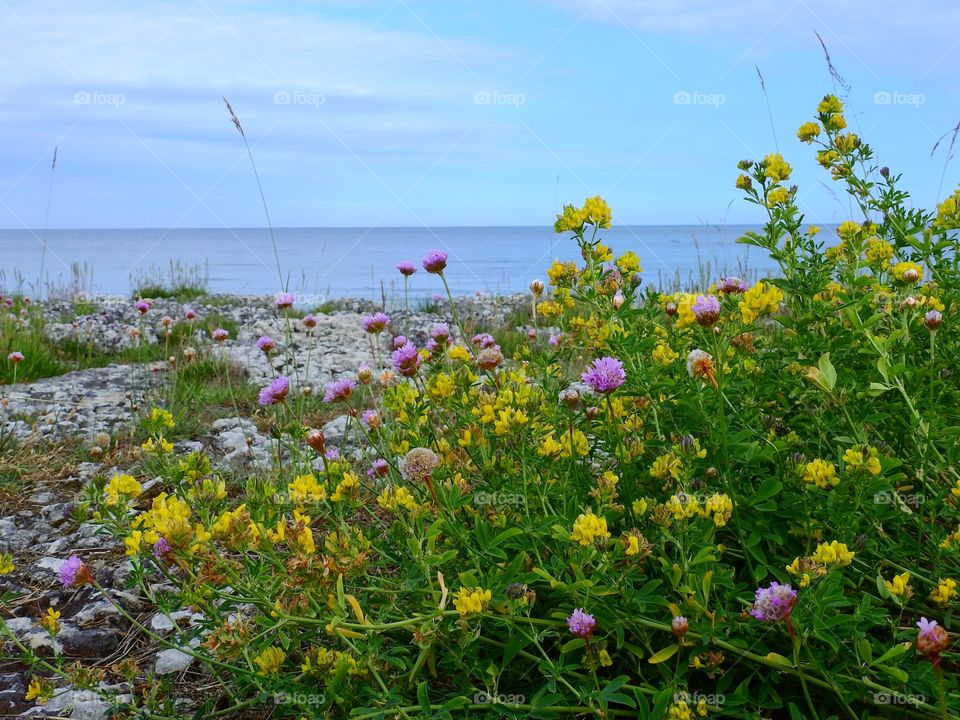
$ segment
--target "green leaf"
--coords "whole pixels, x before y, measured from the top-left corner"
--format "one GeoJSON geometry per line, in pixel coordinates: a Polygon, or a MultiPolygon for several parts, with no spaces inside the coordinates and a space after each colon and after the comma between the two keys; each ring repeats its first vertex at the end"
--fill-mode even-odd
{"type": "Polygon", "coordinates": [[[678,652],[679,645],[675,644],[671,644],[656,653],[647,660],[651,664],[659,664],[669,659],[678,652]]]}
{"type": "Polygon", "coordinates": [[[771,477],[766,480],[757,491],[752,500],[757,503],[767,500],[777,495],[783,487],[783,483],[775,477],[771,477]]]}

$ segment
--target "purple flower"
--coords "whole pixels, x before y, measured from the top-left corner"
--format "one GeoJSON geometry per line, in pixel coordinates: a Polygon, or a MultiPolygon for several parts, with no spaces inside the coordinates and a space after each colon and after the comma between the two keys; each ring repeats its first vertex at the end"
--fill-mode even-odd
{"type": "Polygon", "coordinates": [[[21,363],[24,359],[24,355],[18,351],[12,351],[7,357],[8,361],[13,364],[17,364],[21,363]]]}
{"type": "Polygon", "coordinates": [[[189,322],[196,318],[197,314],[194,309],[187,309],[184,314],[184,316],[189,322]]]}
{"type": "Polygon", "coordinates": [[[144,299],[140,299],[135,302],[135,307],[138,311],[142,315],[146,314],[151,308],[151,304],[148,300],[144,299]]]}
{"type": "Polygon", "coordinates": [[[766,622],[776,622],[788,619],[797,600],[797,592],[788,584],[782,585],[775,581],[767,588],[758,588],[756,591],[754,607],[749,611],[754,618],[766,622]]]}
{"type": "Polygon", "coordinates": [[[271,405],[283,402],[286,398],[289,391],[289,379],[283,376],[279,376],[268,385],[262,388],[259,393],[259,404],[264,405],[271,405]]]}
{"type": "Polygon", "coordinates": [[[428,252],[422,262],[424,269],[428,272],[434,274],[441,274],[445,268],[447,263],[448,257],[447,253],[437,249],[428,252]]]}
{"type": "Polygon", "coordinates": [[[720,316],[721,308],[719,301],[714,295],[698,295],[695,301],[690,307],[698,323],[703,326],[708,327],[716,323],[720,316]]]}
{"type": "Polygon", "coordinates": [[[258,348],[265,353],[269,353],[274,347],[275,343],[273,339],[268,335],[264,335],[259,338],[256,343],[258,348]]]}
{"type": "Polygon", "coordinates": [[[586,638],[592,635],[596,626],[596,621],[594,616],[584,612],[582,608],[576,608],[567,619],[567,623],[571,633],[582,638],[586,638]]]}
{"type": "Polygon", "coordinates": [[[548,340],[548,344],[553,347],[555,347],[559,345],[561,337],[560,335],[551,335],[548,340]]]}
{"type": "Polygon", "coordinates": [[[330,448],[325,451],[324,456],[328,461],[334,461],[340,459],[340,452],[338,448],[330,448]]]}
{"type": "Polygon", "coordinates": [[[224,342],[229,336],[229,332],[225,329],[219,328],[212,331],[212,338],[217,342],[224,342]]]}
{"type": "Polygon", "coordinates": [[[325,402],[347,401],[351,396],[356,385],[356,381],[351,378],[345,378],[333,381],[327,384],[324,399],[325,402]]]}
{"type": "Polygon", "coordinates": [[[168,541],[161,536],[153,546],[152,553],[157,560],[163,560],[172,552],[172,548],[168,541]]]}
{"type": "Polygon", "coordinates": [[[372,334],[380,334],[390,323],[390,316],[382,312],[378,312],[370,316],[367,316],[362,319],[362,326],[365,331],[372,334]]]}
{"type": "Polygon", "coordinates": [[[919,631],[916,641],[916,646],[919,652],[935,663],[939,663],[939,655],[949,647],[950,643],[948,633],[935,621],[922,617],[917,623],[919,631]]]}
{"type": "Polygon", "coordinates": [[[437,323],[432,326],[430,333],[433,340],[434,340],[439,344],[444,344],[450,339],[450,326],[446,323],[437,323]]]}
{"type": "Polygon", "coordinates": [[[426,342],[426,348],[432,355],[436,353],[441,350],[441,346],[435,340],[431,338],[426,342]]]}
{"type": "Polygon", "coordinates": [[[417,348],[413,343],[408,342],[393,352],[391,358],[393,365],[400,374],[406,377],[413,377],[417,372],[421,364],[422,360],[417,348]]]}
{"type": "Polygon", "coordinates": [[[295,297],[292,293],[284,292],[277,295],[275,302],[277,309],[283,309],[292,307],[295,302],[295,297]]]}
{"type": "Polygon", "coordinates": [[[495,339],[490,333],[481,333],[473,336],[472,341],[473,344],[483,348],[492,347],[497,343],[495,339]]]}
{"type": "Polygon", "coordinates": [[[408,277],[414,274],[417,270],[417,269],[413,262],[406,260],[397,263],[396,266],[397,270],[403,275],[408,277]]]}
{"type": "Polygon", "coordinates": [[[92,581],[92,577],[86,564],[77,556],[77,555],[73,555],[62,564],[59,570],[59,579],[65,588],[81,585],[92,581]]]}
{"type": "Polygon", "coordinates": [[[381,424],[381,420],[377,410],[369,409],[362,413],[361,420],[364,425],[373,429],[379,428],[381,424]]]}
{"type": "Polygon", "coordinates": [[[582,380],[596,392],[604,394],[612,392],[624,384],[626,377],[621,361],[612,357],[604,357],[595,360],[581,376],[582,380]]]}
{"type": "Polygon", "coordinates": [[[383,459],[375,459],[369,471],[370,476],[385,477],[389,472],[389,464],[383,459]]]}
{"type": "Polygon", "coordinates": [[[405,335],[398,335],[392,339],[392,344],[394,349],[398,349],[404,346],[409,342],[405,335]]]}
{"type": "Polygon", "coordinates": [[[719,291],[726,294],[741,293],[745,293],[748,288],[747,284],[740,278],[735,276],[728,276],[720,279],[718,287],[719,291]]]}
{"type": "Polygon", "coordinates": [[[303,324],[306,328],[310,329],[314,328],[317,324],[317,318],[312,314],[307,314],[302,320],[303,324]]]}

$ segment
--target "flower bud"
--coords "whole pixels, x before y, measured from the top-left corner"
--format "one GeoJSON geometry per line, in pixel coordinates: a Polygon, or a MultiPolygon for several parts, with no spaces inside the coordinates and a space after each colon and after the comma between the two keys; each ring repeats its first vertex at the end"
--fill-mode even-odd
{"type": "Polygon", "coordinates": [[[612,303],[615,310],[619,310],[625,302],[625,298],[623,293],[618,289],[614,296],[612,303]]]}
{"type": "Polygon", "coordinates": [[[539,297],[543,293],[545,286],[543,281],[539,279],[536,279],[531,282],[529,286],[530,290],[534,297],[539,297]]]}
{"type": "Polygon", "coordinates": [[[307,444],[319,454],[323,454],[325,447],[325,436],[321,429],[311,429],[307,435],[306,440],[307,444]]]}
{"type": "Polygon", "coordinates": [[[942,313],[934,309],[927,312],[924,316],[924,324],[931,332],[936,331],[942,324],[942,313]]]}
{"type": "Polygon", "coordinates": [[[677,616],[673,618],[671,625],[671,631],[678,639],[682,641],[689,628],[688,620],[682,616],[677,616]]]}

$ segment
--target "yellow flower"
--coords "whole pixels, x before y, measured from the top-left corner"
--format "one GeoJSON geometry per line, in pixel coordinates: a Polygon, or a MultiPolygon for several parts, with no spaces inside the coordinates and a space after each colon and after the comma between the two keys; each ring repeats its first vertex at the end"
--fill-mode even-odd
{"type": "Polygon", "coordinates": [[[599,195],[586,199],[581,212],[586,218],[586,220],[600,228],[610,228],[612,220],[612,212],[608,204],[599,195]]]}
{"type": "Polygon", "coordinates": [[[685,701],[679,701],[679,702],[672,704],[669,709],[667,715],[668,720],[693,720],[694,716],[692,711],[685,701]]]}
{"type": "Polygon", "coordinates": [[[326,489],[320,485],[313,474],[297,475],[293,482],[288,485],[288,491],[290,502],[296,505],[301,505],[305,503],[322,501],[326,499],[326,489]]]}
{"type": "Polygon", "coordinates": [[[792,171],[791,167],[779,153],[771,153],[765,157],[761,164],[764,169],[765,176],[771,179],[774,183],[778,183],[789,178],[792,171]]]}
{"type": "Polygon", "coordinates": [[[821,489],[828,489],[839,484],[839,478],[836,477],[836,468],[833,464],[821,459],[815,459],[805,465],[804,472],[802,478],[804,482],[815,485],[821,489]]]}
{"type": "Polygon", "coordinates": [[[722,527],[726,525],[732,515],[733,509],[732,501],[728,495],[715,493],[707,498],[702,513],[704,517],[708,517],[712,514],[715,526],[722,527]]]}
{"type": "Polygon", "coordinates": [[[774,285],[763,282],[758,282],[744,293],[739,303],[739,307],[743,322],[747,324],[754,322],[757,318],[766,313],[772,313],[778,311],[780,302],[784,299],[783,293],[774,285]]]}
{"type": "Polygon", "coordinates": [[[282,649],[275,647],[271,647],[266,649],[254,658],[255,663],[259,669],[258,674],[268,676],[277,674],[286,657],[285,653],[282,649]]]}
{"type": "Polygon", "coordinates": [[[606,649],[602,649],[597,656],[602,667],[608,667],[612,666],[613,662],[611,657],[606,649]]]}
{"type": "Polygon", "coordinates": [[[909,582],[911,576],[910,572],[905,572],[895,576],[892,581],[885,581],[885,585],[890,594],[896,597],[909,597],[912,592],[909,582]]]}
{"type": "Polygon", "coordinates": [[[467,617],[472,614],[482,613],[486,608],[492,597],[491,591],[479,587],[474,589],[461,588],[454,600],[454,606],[462,618],[467,617]]]}
{"type": "Polygon", "coordinates": [[[113,476],[105,488],[106,500],[107,504],[112,506],[121,503],[121,497],[124,501],[138,497],[142,490],[141,486],[137,480],[129,475],[122,475],[118,474],[113,476]]]}
{"type": "Polygon", "coordinates": [[[652,354],[652,357],[654,361],[664,365],[668,365],[674,363],[681,356],[676,352],[666,343],[660,343],[655,348],[652,354]]]}
{"type": "Polygon", "coordinates": [[[160,408],[154,407],[151,413],[151,420],[155,423],[166,427],[172,429],[175,425],[172,414],[168,411],[160,408]]]}
{"type": "Polygon", "coordinates": [[[150,437],[141,445],[141,449],[148,454],[167,454],[173,451],[173,445],[162,436],[156,438],[150,437]]]}
{"type": "Polygon", "coordinates": [[[752,179],[748,175],[744,174],[740,174],[737,178],[735,182],[735,187],[738,189],[747,191],[752,188],[752,179]]]}
{"type": "Polygon", "coordinates": [[[943,201],[937,208],[937,216],[934,222],[935,226],[944,230],[956,229],[960,228],[960,186],[954,193],[954,194],[943,201]]]}
{"type": "Polygon", "coordinates": [[[383,508],[390,511],[395,511],[399,508],[405,508],[411,511],[417,510],[419,506],[413,496],[407,488],[402,487],[388,487],[377,498],[378,505],[383,508]]]}
{"type": "Polygon", "coordinates": [[[6,575],[12,573],[14,570],[14,566],[11,555],[7,553],[2,553],[0,556],[0,575],[6,575]]]}
{"type": "Polygon", "coordinates": [[[60,619],[61,613],[52,608],[48,608],[45,615],[40,618],[39,623],[46,631],[52,635],[56,634],[60,628],[60,619]]]}
{"type": "Polygon", "coordinates": [[[817,112],[823,114],[830,114],[842,112],[843,108],[842,102],[834,95],[828,93],[818,105],[817,112]]]}
{"type": "Polygon", "coordinates": [[[640,272],[642,271],[639,258],[633,251],[626,251],[617,259],[616,263],[621,272],[625,274],[640,272]]]}
{"type": "Polygon", "coordinates": [[[836,541],[832,541],[828,543],[819,543],[812,557],[813,560],[826,566],[843,567],[850,564],[855,555],[852,551],[849,551],[846,545],[836,541]]]}
{"type": "Polygon", "coordinates": [[[451,360],[455,360],[463,362],[471,362],[471,355],[465,346],[458,344],[451,347],[448,351],[448,356],[451,360]]]}
{"type": "Polygon", "coordinates": [[[693,496],[683,493],[672,495],[666,503],[664,503],[664,507],[677,521],[691,518],[701,512],[701,507],[699,501],[693,496]]]}
{"type": "Polygon", "coordinates": [[[931,593],[931,600],[939,605],[947,605],[956,595],[957,582],[950,578],[940,580],[937,587],[931,593]]]}
{"type": "Polygon", "coordinates": [[[821,129],[819,125],[815,122],[804,122],[797,131],[797,136],[802,142],[811,143],[814,139],[820,135],[821,129]]]}
{"type": "Polygon", "coordinates": [[[562,213],[557,215],[554,225],[555,232],[560,233],[567,231],[576,232],[580,230],[586,220],[586,213],[582,210],[577,208],[572,205],[565,205],[562,213]]]}
{"type": "Polygon", "coordinates": [[[143,538],[143,532],[134,529],[129,536],[124,537],[124,544],[126,548],[125,554],[128,556],[136,555],[141,549],[143,538]]]}
{"type": "Polygon", "coordinates": [[[894,248],[890,243],[876,236],[867,239],[867,246],[865,256],[868,262],[873,263],[886,263],[894,256],[894,248]]]}
{"type": "Polygon", "coordinates": [[[444,399],[452,397],[456,389],[456,387],[450,376],[442,372],[431,379],[429,384],[428,391],[431,397],[444,399]]]}
{"type": "Polygon", "coordinates": [[[656,479],[665,480],[668,476],[674,480],[678,480],[682,474],[683,468],[682,461],[673,452],[669,452],[656,458],[649,472],[650,476],[656,479]]]}
{"type": "Polygon", "coordinates": [[[53,696],[54,688],[51,682],[45,678],[34,678],[30,683],[25,698],[26,702],[35,700],[40,705],[45,705],[49,699],[53,696]]]}
{"type": "Polygon", "coordinates": [[[570,537],[571,541],[578,542],[581,546],[586,547],[596,542],[610,538],[610,532],[608,531],[606,519],[602,517],[597,517],[591,510],[586,513],[579,515],[575,521],[573,526],[573,530],[570,537]]]}
{"type": "Polygon", "coordinates": [[[783,204],[787,203],[790,198],[790,193],[786,188],[779,186],[770,190],[767,195],[767,207],[772,208],[777,205],[783,204]]]}
{"type": "Polygon", "coordinates": [[[837,229],[838,236],[844,240],[849,240],[855,238],[861,231],[861,225],[853,221],[848,220],[841,223],[837,229]]]}
{"type": "Polygon", "coordinates": [[[346,472],[334,492],[330,499],[334,502],[339,502],[350,499],[356,499],[359,491],[359,481],[356,475],[346,472]]]}
{"type": "Polygon", "coordinates": [[[637,516],[642,516],[646,514],[649,508],[649,502],[646,498],[643,498],[633,501],[632,506],[633,513],[637,516]]]}

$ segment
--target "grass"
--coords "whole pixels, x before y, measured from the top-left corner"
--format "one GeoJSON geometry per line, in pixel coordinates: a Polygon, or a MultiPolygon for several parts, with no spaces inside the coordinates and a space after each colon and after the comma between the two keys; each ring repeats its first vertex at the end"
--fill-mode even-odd
{"type": "Polygon", "coordinates": [[[209,269],[208,265],[187,264],[177,261],[171,260],[166,270],[153,265],[130,276],[131,285],[134,289],[134,297],[158,299],[162,298],[183,301],[191,301],[209,294],[209,269]]]}

